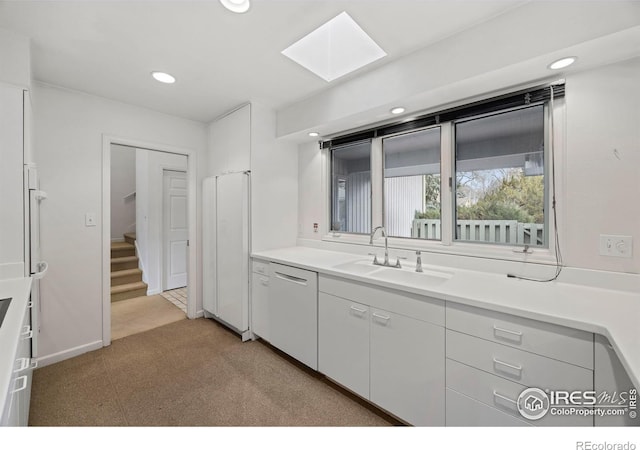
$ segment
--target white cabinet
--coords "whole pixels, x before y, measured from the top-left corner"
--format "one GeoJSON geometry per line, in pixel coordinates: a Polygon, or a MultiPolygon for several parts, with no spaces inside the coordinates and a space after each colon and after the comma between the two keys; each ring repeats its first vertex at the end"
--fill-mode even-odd
{"type": "Polygon", "coordinates": [[[322,275],[319,282],[319,371],[397,417],[413,425],[426,426],[444,426],[445,403],[444,388],[444,303],[438,300],[322,275]],[[410,317],[405,314],[410,312],[417,317],[410,317]]]}
{"type": "MultiPolygon", "coordinates": [[[[32,373],[35,366],[31,359],[31,342],[32,336],[30,314],[28,306],[20,312],[20,317],[22,318],[21,325],[19,329],[18,336],[13,336],[13,342],[17,342],[17,346],[12,349],[2,349],[11,352],[12,372],[7,392],[0,392],[0,396],[5,396],[4,410],[0,412],[0,426],[28,426],[31,389],[32,373]]],[[[6,353],[3,353],[2,357],[6,357],[6,353]]],[[[0,406],[2,400],[0,397],[0,406]]]]}
{"type": "Polygon", "coordinates": [[[251,307],[251,332],[267,341],[270,341],[269,330],[269,284],[268,263],[254,260],[252,264],[251,307]]]}
{"type": "Polygon", "coordinates": [[[315,370],[318,366],[317,348],[318,344],[317,328],[318,324],[317,304],[317,273],[297,268],[274,263],[269,263],[269,293],[268,297],[269,307],[269,332],[271,344],[315,370]]]}
{"type": "Polygon", "coordinates": [[[318,348],[318,370],[335,381],[364,398],[369,399],[369,325],[370,315],[368,306],[320,292],[319,297],[318,333],[319,337],[318,348]]]}
{"type": "Polygon", "coordinates": [[[520,423],[538,426],[593,426],[593,416],[589,414],[555,415],[548,413],[540,419],[534,421],[523,418],[517,407],[518,396],[527,388],[536,388],[553,391],[593,391],[593,334],[560,326],[458,304],[446,303],[446,348],[447,426],[507,426],[520,423]]]}
{"type": "Polygon", "coordinates": [[[24,161],[23,150],[24,140],[23,89],[15,86],[0,83],[0,148],[1,152],[0,175],[0,215],[2,219],[0,223],[0,278],[14,278],[24,276],[24,214],[23,165],[24,161]]]}
{"type": "Polygon", "coordinates": [[[445,377],[444,362],[444,331],[442,327],[380,309],[371,309],[370,357],[370,400],[384,409],[414,425],[423,426],[444,426],[444,381],[445,377]]]}
{"type": "MultiPolygon", "coordinates": [[[[635,395],[636,399],[635,410],[637,415],[639,407],[637,401],[637,387],[634,386],[611,345],[605,336],[596,335],[595,340],[595,359],[594,380],[595,390],[598,395],[605,393],[610,396],[614,403],[624,405],[630,407],[630,396],[635,395]]],[[[631,418],[628,409],[623,416],[595,416],[595,426],[640,426],[640,417],[631,418]]]]}

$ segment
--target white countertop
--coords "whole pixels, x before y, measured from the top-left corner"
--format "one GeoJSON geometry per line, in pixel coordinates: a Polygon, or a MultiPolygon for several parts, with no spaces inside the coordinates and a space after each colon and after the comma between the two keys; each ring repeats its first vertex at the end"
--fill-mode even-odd
{"type": "Polygon", "coordinates": [[[437,266],[423,265],[424,270],[452,272],[454,277],[442,283],[433,285],[403,284],[377,279],[373,276],[361,275],[333,268],[337,265],[371,258],[360,255],[302,247],[291,247],[252,253],[254,258],[291,265],[323,273],[449,301],[511,314],[600,334],[607,337],[636,387],[640,387],[640,294],[627,291],[589,287],[559,281],[542,283],[510,278],[503,274],[499,274],[437,266]]]}
{"type": "Polygon", "coordinates": [[[3,322],[0,328],[0,416],[4,410],[15,364],[15,353],[17,349],[20,337],[25,312],[30,295],[32,278],[17,278],[16,279],[0,280],[0,299],[8,298],[12,299],[3,322]]]}

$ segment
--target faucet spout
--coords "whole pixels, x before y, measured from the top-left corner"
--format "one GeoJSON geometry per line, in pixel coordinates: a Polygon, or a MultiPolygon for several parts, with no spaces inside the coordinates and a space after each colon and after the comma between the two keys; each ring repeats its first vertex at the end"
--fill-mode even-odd
{"type": "Polygon", "coordinates": [[[388,247],[388,241],[387,234],[385,230],[384,226],[378,226],[373,229],[373,230],[370,236],[370,245],[372,245],[376,234],[379,229],[381,232],[382,237],[384,237],[385,241],[385,254],[384,261],[382,265],[389,266],[388,247]]]}

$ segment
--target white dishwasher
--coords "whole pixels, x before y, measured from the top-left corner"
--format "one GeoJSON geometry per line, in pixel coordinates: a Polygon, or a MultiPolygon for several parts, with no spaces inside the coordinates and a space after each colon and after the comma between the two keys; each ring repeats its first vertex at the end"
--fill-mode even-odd
{"type": "Polygon", "coordinates": [[[313,369],[317,370],[317,273],[310,271],[274,263],[270,263],[269,268],[270,277],[269,296],[270,343],[274,346],[313,369]]]}

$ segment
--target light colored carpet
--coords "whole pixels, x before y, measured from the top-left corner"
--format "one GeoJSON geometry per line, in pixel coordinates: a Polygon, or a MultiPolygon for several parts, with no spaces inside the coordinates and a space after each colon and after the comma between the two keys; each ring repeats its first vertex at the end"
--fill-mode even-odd
{"type": "Polygon", "coordinates": [[[364,402],[345,393],[316,373],[302,366],[260,341],[242,343],[238,336],[211,319],[182,320],[115,341],[111,346],[36,370],[34,374],[29,425],[44,426],[361,426],[389,425],[391,419],[364,402]]]}
{"type": "Polygon", "coordinates": [[[118,339],[162,326],[174,322],[181,320],[186,319],[185,313],[160,295],[153,295],[134,298],[111,303],[111,326],[112,340],[118,339]]]}

